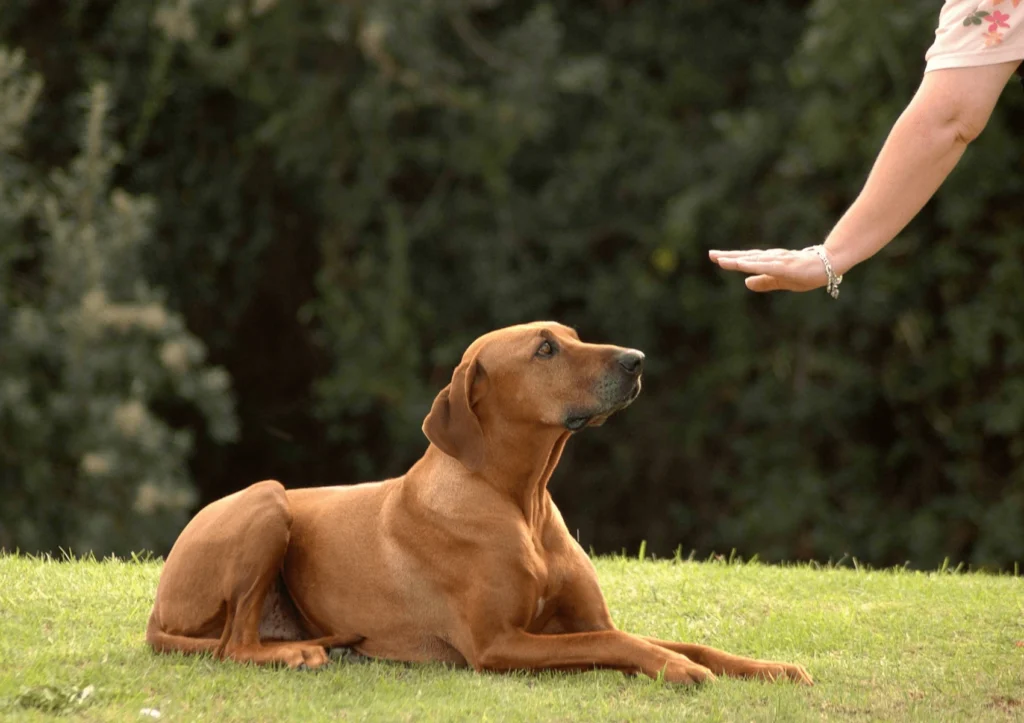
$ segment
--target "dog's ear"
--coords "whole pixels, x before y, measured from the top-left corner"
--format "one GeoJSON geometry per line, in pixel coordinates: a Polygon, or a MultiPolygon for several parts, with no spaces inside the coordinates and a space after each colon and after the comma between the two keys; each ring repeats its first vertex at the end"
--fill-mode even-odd
{"type": "Polygon", "coordinates": [[[430,442],[447,454],[457,459],[470,471],[478,471],[484,465],[485,447],[483,430],[473,407],[484,395],[487,383],[486,374],[483,368],[475,358],[462,362],[454,371],[451,383],[438,394],[423,424],[423,431],[430,442]]]}

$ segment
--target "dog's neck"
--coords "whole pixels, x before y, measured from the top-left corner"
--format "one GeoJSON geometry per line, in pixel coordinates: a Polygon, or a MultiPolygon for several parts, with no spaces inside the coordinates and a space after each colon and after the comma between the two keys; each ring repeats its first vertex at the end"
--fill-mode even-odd
{"type": "Polygon", "coordinates": [[[495,487],[512,499],[522,510],[528,525],[533,529],[543,525],[547,518],[549,506],[547,485],[559,461],[567,441],[571,433],[563,429],[554,429],[540,434],[533,425],[528,429],[509,427],[499,430],[489,430],[488,448],[496,453],[489,455],[479,474],[495,487]]]}
{"type": "MultiPolygon", "coordinates": [[[[539,530],[545,524],[549,511],[548,482],[559,461],[565,445],[571,433],[566,430],[553,429],[540,434],[534,429],[505,428],[499,434],[494,430],[488,430],[488,454],[483,467],[475,471],[469,471],[457,460],[449,456],[432,444],[421,459],[411,468],[407,477],[418,479],[417,471],[421,466],[438,465],[437,470],[450,466],[451,471],[442,476],[470,474],[493,488],[520,508],[529,527],[539,530]]],[[[451,488],[445,488],[446,482],[440,480],[427,487],[431,489],[449,489],[441,498],[452,500],[448,495],[455,491],[451,488]]],[[[419,488],[421,492],[428,488],[419,488]]]]}

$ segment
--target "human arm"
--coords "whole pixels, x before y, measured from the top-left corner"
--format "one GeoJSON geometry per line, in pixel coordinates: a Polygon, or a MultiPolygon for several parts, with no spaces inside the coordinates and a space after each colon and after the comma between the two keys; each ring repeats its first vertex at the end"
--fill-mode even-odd
{"type": "MultiPolygon", "coordinates": [[[[966,68],[950,68],[926,73],[919,89],[890,132],[861,192],[827,237],[824,244],[836,274],[843,274],[884,247],[910,222],[933,195],[956,165],[966,148],[983,130],[1004,87],[1020,61],[1014,61],[966,68]]],[[[722,268],[749,274],[745,284],[752,290],[761,292],[778,290],[807,291],[826,285],[826,276],[822,262],[814,252],[778,249],[756,250],[741,251],[709,251],[710,258],[722,268]]]]}

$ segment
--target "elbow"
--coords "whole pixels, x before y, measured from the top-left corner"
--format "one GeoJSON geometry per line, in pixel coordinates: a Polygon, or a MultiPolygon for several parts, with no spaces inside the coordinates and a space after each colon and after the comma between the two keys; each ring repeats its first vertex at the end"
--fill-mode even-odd
{"type": "Polygon", "coordinates": [[[934,108],[922,118],[926,128],[930,129],[937,137],[944,139],[945,143],[963,147],[977,139],[984,130],[991,114],[964,102],[957,102],[934,108]]]}
{"type": "Polygon", "coordinates": [[[907,110],[920,129],[945,143],[962,148],[977,139],[984,130],[1009,76],[1017,63],[1003,63],[969,68],[944,69],[926,73],[921,85],[907,110]]]}
{"type": "Polygon", "coordinates": [[[986,97],[981,98],[973,94],[961,94],[939,110],[938,117],[951,131],[956,143],[965,146],[977,139],[986,128],[993,111],[995,99],[986,97]]]}
{"type": "Polygon", "coordinates": [[[977,139],[983,131],[987,124],[988,118],[987,114],[983,117],[980,113],[969,111],[963,111],[955,115],[950,121],[950,125],[953,135],[956,144],[965,146],[977,139]]]}
{"type": "Polygon", "coordinates": [[[968,110],[950,108],[940,113],[921,114],[909,124],[911,135],[928,140],[926,141],[937,149],[941,148],[943,152],[956,149],[962,150],[982,133],[987,122],[987,117],[983,118],[968,110]]]}
{"type": "Polygon", "coordinates": [[[962,149],[979,137],[987,123],[988,117],[963,107],[947,107],[943,108],[910,108],[898,122],[906,135],[900,134],[904,138],[921,138],[934,147],[949,150],[956,148],[962,149]]]}

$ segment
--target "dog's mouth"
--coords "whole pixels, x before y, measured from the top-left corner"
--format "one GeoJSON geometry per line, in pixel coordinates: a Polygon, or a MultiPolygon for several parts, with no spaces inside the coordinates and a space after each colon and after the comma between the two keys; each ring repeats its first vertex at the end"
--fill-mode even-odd
{"type": "Polygon", "coordinates": [[[615,403],[598,410],[588,411],[572,411],[564,418],[564,426],[571,432],[577,432],[588,426],[594,427],[603,425],[606,420],[613,414],[626,408],[639,396],[642,386],[641,378],[638,377],[625,396],[615,403]]]}
{"type": "Polygon", "coordinates": [[[574,432],[581,430],[588,425],[588,424],[594,417],[590,415],[570,415],[565,418],[564,425],[569,431],[574,432]]]}

